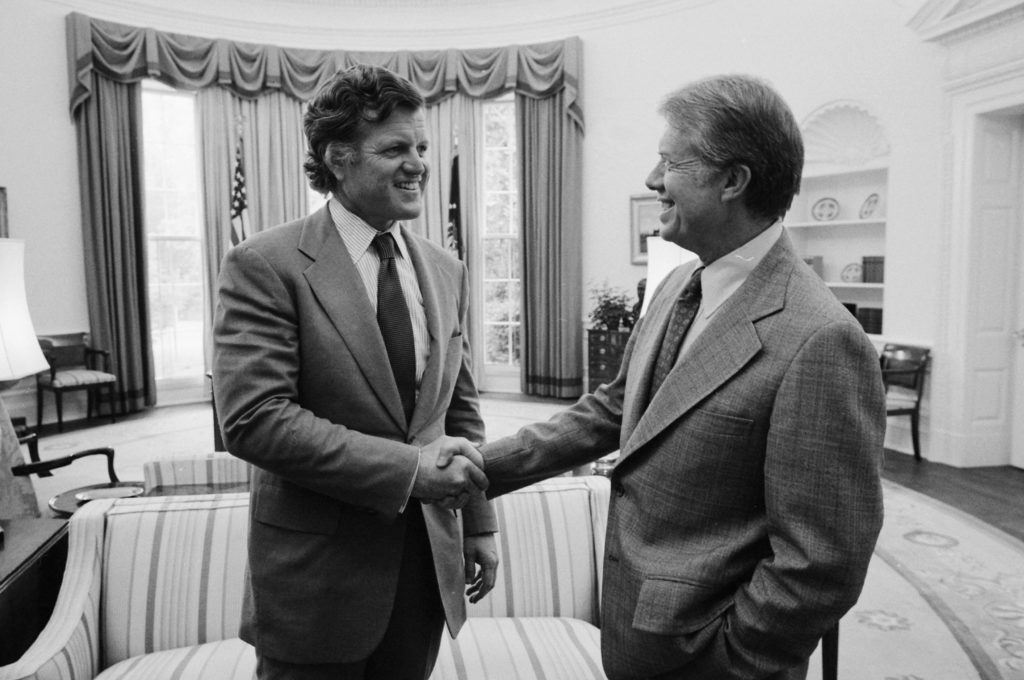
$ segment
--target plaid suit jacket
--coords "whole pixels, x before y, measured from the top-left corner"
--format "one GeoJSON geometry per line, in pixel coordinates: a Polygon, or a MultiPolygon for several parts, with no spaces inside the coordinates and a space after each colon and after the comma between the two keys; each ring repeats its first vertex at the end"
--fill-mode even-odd
{"type": "Polygon", "coordinates": [[[857,601],[882,519],[880,476],[885,422],[884,399],[876,351],[853,317],[797,255],[785,233],[734,295],[721,307],[649,404],[647,394],[659,343],[673,305],[695,264],[682,265],[658,288],[647,315],[635,327],[617,377],[548,422],[533,425],[483,448],[492,496],[620,449],[613,473],[602,594],[602,654],[609,678],[671,677],[693,679],[800,677],[819,638],[857,601]]]}

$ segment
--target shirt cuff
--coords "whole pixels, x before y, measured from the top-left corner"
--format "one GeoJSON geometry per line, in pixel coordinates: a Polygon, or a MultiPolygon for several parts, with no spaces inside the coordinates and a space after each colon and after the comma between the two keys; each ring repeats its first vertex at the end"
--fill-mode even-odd
{"type": "Polygon", "coordinates": [[[422,448],[417,448],[417,464],[406,494],[405,500],[401,505],[398,512],[400,514],[404,512],[412,496],[411,495],[415,485],[420,465],[422,454],[422,448]]]}

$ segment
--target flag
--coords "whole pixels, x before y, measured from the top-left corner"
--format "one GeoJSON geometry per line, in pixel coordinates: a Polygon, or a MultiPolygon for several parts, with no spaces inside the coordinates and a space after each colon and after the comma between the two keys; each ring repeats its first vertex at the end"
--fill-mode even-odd
{"type": "Polygon", "coordinates": [[[230,215],[231,229],[230,237],[232,245],[237,245],[249,235],[249,225],[247,205],[247,199],[243,159],[242,138],[239,137],[235,158],[231,196],[231,211],[230,215]]]}
{"type": "Polygon", "coordinates": [[[446,247],[455,254],[459,259],[463,259],[460,212],[459,205],[459,193],[458,154],[453,157],[451,168],[451,183],[449,196],[446,233],[446,247]]]}

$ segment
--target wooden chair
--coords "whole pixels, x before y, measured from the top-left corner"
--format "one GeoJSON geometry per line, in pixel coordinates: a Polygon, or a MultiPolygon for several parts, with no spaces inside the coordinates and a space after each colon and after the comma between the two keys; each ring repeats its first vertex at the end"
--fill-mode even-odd
{"type": "Polygon", "coordinates": [[[43,353],[50,365],[50,369],[37,375],[37,431],[41,427],[43,418],[43,392],[54,392],[58,418],[58,431],[63,432],[63,394],[70,391],[83,390],[87,391],[87,419],[91,419],[94,409],[99,415],[99,407],[96,395],[99,390],[106,390],[112,423],[114,422],[113,391],[117,376],[109,372],[109,351],[91,347],[86,333],[72,333],[62,335],[40,336],[39,340],[43,353]]]}
{"type": "Polygon", "coordinates": [[[921,460],[919,436],[920,407],[922,401],[930,350],[922,347],[889,343],[884,346],[880,358],[883,382],[886,390],[886,412],[888,416],[906,415],[911,418],[911,433],[915,460],[921,460]]]}

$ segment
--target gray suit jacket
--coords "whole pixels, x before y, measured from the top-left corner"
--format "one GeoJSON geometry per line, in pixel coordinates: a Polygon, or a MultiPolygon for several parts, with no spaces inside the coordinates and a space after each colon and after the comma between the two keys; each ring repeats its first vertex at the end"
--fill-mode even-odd
{"type": "Polygon", "coordinates": [[[672,306],[695,265],[684,265],[671,274],[655,294],[649,311],[633,331],[618,377],[547,423],[533,425],[483,448],[492,496],[621,449],[612,479],[602,603],[602,660],[610,678],[664,677],[694,679],[798,677],[821,635],[857,601],[882,518],[880,478],[885,412],[877,354],[856,321],[797,255],[785,233],[735,294],[719,310],[649,404],[646,397],[661,338],[672,306]]]}
{"type": "MultiPolygon", "coordinates": [[[[308,663],[349,662],[364,658],[380,641],[388,621],[398,576],[404,525],[393,521],[410,487],[417,464],[418,448],[445,434],[483,441],[484,433],[464,329],[468,300],[467,273],[463,264],[437,246],[403,230],[422,293],[430,337],[430,354],[408,428],[372,304],[326,207],[309,217],[257,234],[227,253],[221,270],[215,328],[214,388],[225,441],[228,451],[255,464],[251,505],[249,575],[241,635],[274,659],[308,663]]],[[[423,507],[448,626],[454,636],[465,619],[462,535],[497,530],[490,504],[480,498],[458,515],[429,504],[423,507]]]]}

